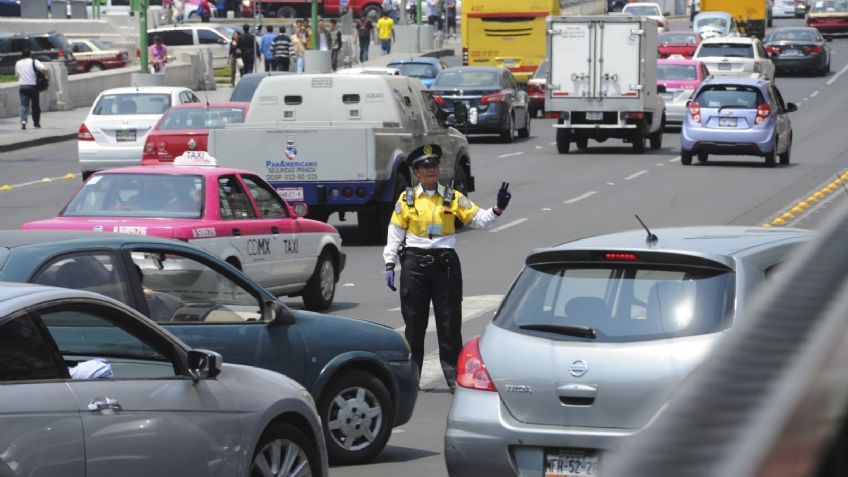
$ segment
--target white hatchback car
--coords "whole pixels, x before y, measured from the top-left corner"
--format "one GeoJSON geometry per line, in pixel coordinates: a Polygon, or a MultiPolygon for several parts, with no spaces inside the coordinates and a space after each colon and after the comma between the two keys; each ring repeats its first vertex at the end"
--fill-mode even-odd
{"type": "Polygon", "coordinates": [[[759,39],[751,37],[719,37],[705,39],[699,46],[692,59],[701,61],[706,65],[711,75],[716,76],[731,76],[754,77],[760,76],[773,81],[775,73],[775,67],[766,52],[763,44],[759,39]]]}
{"type": "Polygon", "coordinates": [[[658,31],[663,33],[667,28],[668,22],[666,16],[659,4],[655,3],[649,3],[640,2],[636,3],[629,3],[624,6],[621,13],[627,15],[632,15],[656,20],[658,24],[658,31]]]}
{"type": "Polygon", "coordinates": [[[174,105],[200,101],[193,91],[184,87],[127,87],[105,90],[97,98],[88,115],[78,131],[78,153],[83,179],[100,170],[125,166],[140,165],[146,136],[159,120],[167,109],[174,105]]]}

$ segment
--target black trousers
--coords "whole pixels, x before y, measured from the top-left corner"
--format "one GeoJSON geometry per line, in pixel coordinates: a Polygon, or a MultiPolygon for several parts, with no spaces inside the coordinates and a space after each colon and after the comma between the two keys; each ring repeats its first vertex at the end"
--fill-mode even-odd
{"type": "Polygon", "coordinates": [[[405,325],[405,336],[410,346],[413,358],[421,371],[423,364],[424,344],[429,318],[430,303],[433,303],[441,366],[447,383],[450,388],[455,386],[457,360],[463,344],[461,335],[462,313],[461,307],[462,295],[462,277],[459,259],[454,249],[438,249],[430,250],[407,248],[403,262],[400,280],[401,309],[405,325]]]}
{"type": "Polygon", "coordinates": [[[27,120],[27,116],[31,106],[31,111],[33,122],[36,127],[40,126],[40,120],[41,112],[38,89],[33,85],[24,85],[19,87],[20,109],[20,121],[24,124],[27,120]]]}
{"type": "Polygon", "coordinates": [[[290,58],[288,57],[277,57],[276,59],[275,57],[277,71],[283,71],[288,72],[290,68],[290,58]]]}

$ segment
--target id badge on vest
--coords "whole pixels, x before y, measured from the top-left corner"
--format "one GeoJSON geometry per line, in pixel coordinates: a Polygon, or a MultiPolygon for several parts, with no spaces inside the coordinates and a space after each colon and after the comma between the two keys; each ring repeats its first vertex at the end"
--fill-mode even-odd
{"type": "Polygon", "coordinates": [[[430,236],[440,236],[442,233],[442,228],[441,224],[428,224],[427,229],[427,234],[430,236]]]}

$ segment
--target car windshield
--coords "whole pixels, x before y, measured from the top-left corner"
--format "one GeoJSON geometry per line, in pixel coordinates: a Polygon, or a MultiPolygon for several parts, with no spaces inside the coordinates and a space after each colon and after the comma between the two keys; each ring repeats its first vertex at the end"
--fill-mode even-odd
{"type": "Polygon", "coordinates": [[[244,110],[240,108],[191,108],[189,109],[172,109],[167,112],[159,125],[158,129],[163,130],[206,129],[220,129],[224,128],[226,124],[244,123],[244,110]]]}
{"type": "Polygon", "coordinates": [[[60,215],[74,217],[114,217],[201,218],[203,210],[204,184],[203,176],[171,174],[104,174],[91,177],[74,196],[60,215]]]}
{"type": "Polygon", "coordinates": [[[670,33],[660,35],[659,39],[659,43],[676,44],[689,44],[693,45],[696,43],[696,39],[695,35],[691,34],[680,34],[670,33]]]}
{"type": "Polygon", "coordinates": [[[697,55],[699,57],[727,57],[750,58],[754,58],[754,53],[753,46],[749,44],[729,43],[702,43],[699,51],[697,55]]]}
{"type": "Polygon", "coordinates": [[[718,29],[725,30],[728,28],[729,22],[726,18],[720,17],[707,17],[701,18],[695,20],[694,28],[698,29],[702,29],[706,27],[713,27],[718,29]]]}
{"type": "Polygon", "coordinates": [[[257,88],[264,77],[264,75],[255,75],[257,76],[248,75],[240,80],[233,91],[229,100],[233,102],[251,102],[257,88]]]}
{"type": "Polygon", "coordinates": [[[215,31],[216,30],[227,38],[231,38],[235,32],[239,32],[239,30],[229,25],[219,25],[215,27],[215,31]]]}
{"type": "Polygon", "coordinates": [[[125,93],[127,94],[106,94],[100,97],[91,114],[98,115],[104,115],[161,114],[171,106],[171,99],[169,94],[125,93]]]}
{"type": "Polygon", "coordinates": [[[724,108],[747,109],[756,109],[759,105],[763,103],[763,98],[759,90],[755,87],[738,85],[711,85],[702,89],[697,95],[695,100],[703,108],[724,108]]]}
{"type": "Polygon", "coordinates": [[[697,80],[697,70],[695,65],[662,64],[657,66],[657,78],[660,80],[671,80],[684,81],[697,80]]]}
{"type": "Polygon", "coordinates": [[[436,67],[431,64],[423,63],[394,63],[387,66],[400,70],[401,74],[405,76],[417,78],[427,78],[425,79],[433,78],[438,74],[436,67]]]}
{"type": "Polygon", "coordinates": [[[626,5],[623,10],[623,12],[634,15],[643,16],[661,16],[662,14],[659,8],[655,6],[634,6],[626,5]]]}
{"type": "Polygon", "coordinates": [[[468,70],[456,70],[454,71],[446,70],[441,72],[434,83],[434,87],[459,88],[492,88],[499,87],[500,72],[489,70],[482,71],[468,70]]]}
{"type": "Polygon", "coordinates": [[[548,66],[549,65],[548,61],[543,61],[537,69],[534,75],[535,80],[536,79],[545,79],[547,74],[548,66]]]}
{"type": "Polygon", "coordinates": [[[734,298],[732,272],[699,268],[683,268],[671,266],[621,265],[548,264],[527,266],[522,272],[496,315],[494,323],[498,326],[515,332],[538,335],[559,340],[577,340],[590,339],[600,342],[620,342],[654,340],[711,333],[727,328],[731,323],[734,298]],[[550,333],[557,328],[594,331],[593,337],[588,333],[550,333]]]}
{"type": "Polygon", "coordinates": [[[795,41],[814,42],[819,41],[818,32],[811,30],[776,30],[769,38],[769,42],[780,41],[795,41]]]}
{"type": "Polygon", "coordinates": [[[818,13],[841,12],[848,12],[848,1],[816,1],[810,11],[818,13]]]}

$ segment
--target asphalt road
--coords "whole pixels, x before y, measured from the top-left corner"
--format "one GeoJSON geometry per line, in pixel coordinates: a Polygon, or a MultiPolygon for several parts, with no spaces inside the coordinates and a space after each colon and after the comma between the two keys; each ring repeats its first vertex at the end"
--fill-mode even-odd
{"type": "MultiPolygon", "coordinates": [[[[531,250],[588,235],[637,228],[636,213],[652,228],[687,225],[761,225],[848,169],[848,143],[845,139],[845,106],[848,102],[848,38],[833,41],[832,73],[826,77],[779,77],[776,82],[786,101],[799,104],[799,111],[791,116],[794,133],[792,163],[787,167],[765,168],[761,159],[750,157],[711,158],[708,163],[684,167],[679,163],[679,138],[675,132],[664,135],[662,150],[632,156],[630,146],[614,139],[601,144],[590,141],[589,148],[579,154],[557,155],[551,120],[534,119],[530,139],[519,139],[512,145],[500,144],[495,137],[472,138],[472,172],[476,176],[478,190],[471,198],[484,208],[493,204],[501,181],[510,182],[513,198],[509,208],[492,230],[463,230],[457,236],[464,274],[464,338],[479,334],[531,250]]],[[[411,422],[396,430],[387,448],[377,461],[368,465],[332,469],[332,475],[345,477],[382,475],[437,476],[445,474],[442,451],[445,418],[450,402],[437,362],[435,333],[428,334],[427,355],[416,413],[411,422]]],[[[0,155],[0,183],[17,185],[9,192],[0,192],[0,228],[15,228],[24,222],[54,215],[79,184],[79,179],[62,179],[68,172],[77,172],[75,142],[68,142],[0,155]]],[[[359,240],[353,216],[346,222],[334,221],[342,233],[348,259],[331,313],[379,322],[397,328],[402,326],[398,295],[385,288],[380,247],[359,240]]],[[[793,226],[815,229],[833,202],[843,200],[848,191],[840,191],[793,222],[793,226]]],[[[799,24],[800,20],[776,20],[776,25],[799,24]]],[[[299,300],[288,300],[292,306],[299,307],[299,300]]]]}

